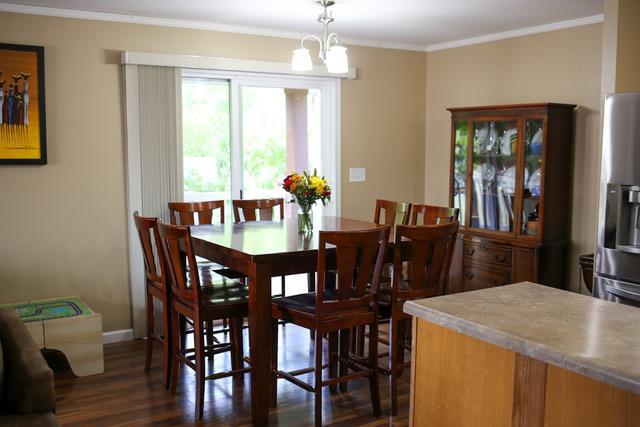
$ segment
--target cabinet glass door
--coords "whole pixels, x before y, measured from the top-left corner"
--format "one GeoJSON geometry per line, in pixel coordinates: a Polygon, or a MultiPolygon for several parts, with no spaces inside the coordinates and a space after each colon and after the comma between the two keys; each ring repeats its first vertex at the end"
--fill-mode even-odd
{"type": "Polygon", "coordinates": [[[466,188],[467,166],[468,125],[468,122],[455,122],[455,131],[453,173],[453,206],[459,209],[459,220],[461,225],[465,225],[466,217],[466,188]]]}
{"type": "Polygon", "coordinates": [[[522,207],[522,234],[536,236],[538,232],[539,203],[542,193],[541,177],[542,171],[542,149],[544,122],[540,119],[525,121],[525,143],[524,150],[525,154],[523,185],[524,185],[522,207]]]}
{"type": "Polygon", "coordinates": [[[471,227],[500,232],[514,232],[514,213],[516,186],[516,158],[517,136],[517,121],[481,121],[473,123],[473,145],[472,184],[471,227]]]}

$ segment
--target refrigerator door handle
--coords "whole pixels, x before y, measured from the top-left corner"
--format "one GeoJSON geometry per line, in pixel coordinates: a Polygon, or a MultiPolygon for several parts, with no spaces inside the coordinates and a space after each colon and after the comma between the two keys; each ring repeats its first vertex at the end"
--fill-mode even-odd
{"type": "Polygon", "coordinates": [[[640,293],[638,293],[623,289],[606,285],[604,287],[606,291],[621,298],[630,299],[635,301],[640,302],[640,293]]]}

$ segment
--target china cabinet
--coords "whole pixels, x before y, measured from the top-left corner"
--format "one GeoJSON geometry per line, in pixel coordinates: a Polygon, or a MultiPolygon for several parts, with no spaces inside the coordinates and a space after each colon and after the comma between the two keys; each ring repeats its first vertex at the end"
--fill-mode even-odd
{"type": "Polygon", "coordinates": [[[468,291],[522,281],[531,281],[560,287],[564,287],[565,263],[570,225],[571,158],[572,150],[574,105],[546,103],[540,104],[462,108],[451,108],[452,124],[450,190],[450,205],[460,209],[460,234],[449,284],[449,292],[468,291]]]}

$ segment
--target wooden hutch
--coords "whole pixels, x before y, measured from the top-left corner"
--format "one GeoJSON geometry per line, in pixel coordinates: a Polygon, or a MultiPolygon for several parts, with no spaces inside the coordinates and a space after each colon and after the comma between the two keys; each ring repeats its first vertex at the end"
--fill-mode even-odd
{"type": "Polygon", "coordinates": [[[571,172],[574,105],[545,103],[507,106],[493,106],[449,109],[452,115],[451,168],[450,179],[450,204],[460,210],[460,231],[449,284],[449,292],[469,291],[523,281],[530,281],[564,288],[566,255],[570,232],[571,172]]]}

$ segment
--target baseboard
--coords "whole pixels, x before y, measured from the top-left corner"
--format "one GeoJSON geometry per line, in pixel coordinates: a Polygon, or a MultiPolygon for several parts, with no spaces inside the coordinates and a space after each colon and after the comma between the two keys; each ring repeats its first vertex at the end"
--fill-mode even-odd
{"type": "Polygon", "coordinates": [[[103,333],[103,344],[108,344],[120,342],[133,340],[134,335],[133,334],[133,329],[125,329],[121,330],[111,331],[103,333]]]}

